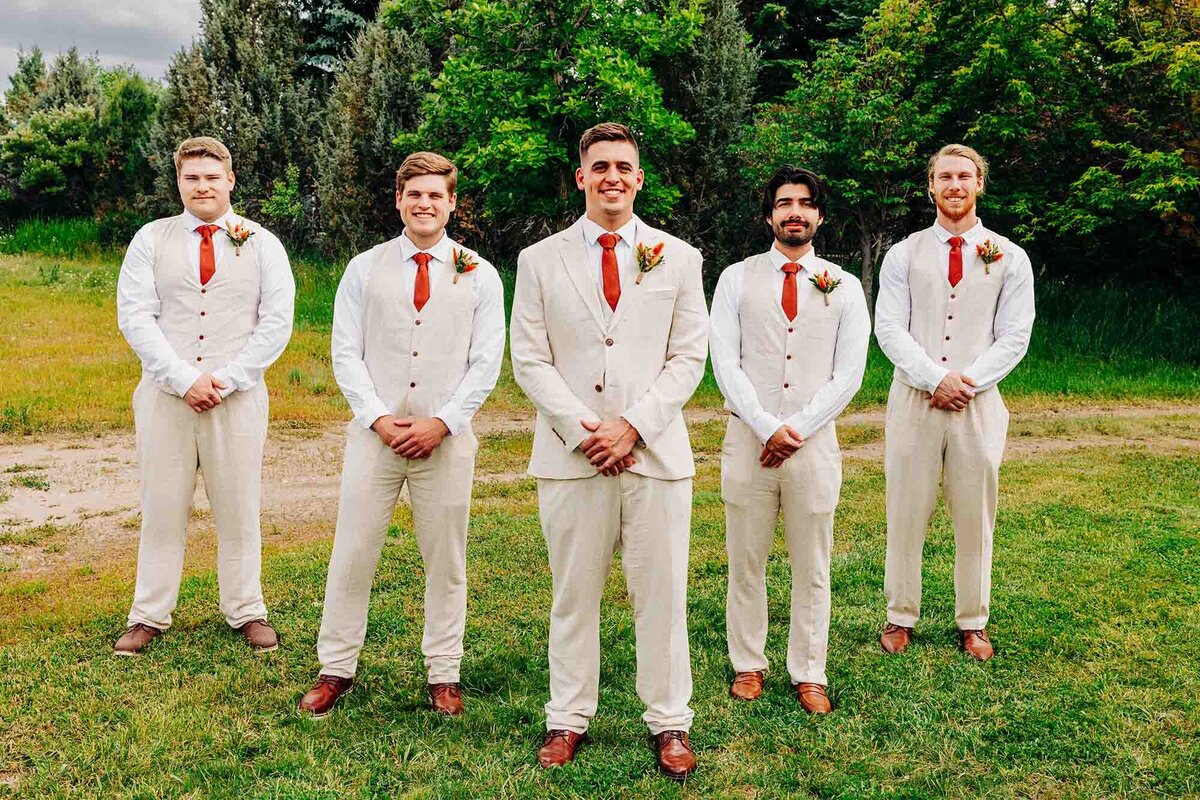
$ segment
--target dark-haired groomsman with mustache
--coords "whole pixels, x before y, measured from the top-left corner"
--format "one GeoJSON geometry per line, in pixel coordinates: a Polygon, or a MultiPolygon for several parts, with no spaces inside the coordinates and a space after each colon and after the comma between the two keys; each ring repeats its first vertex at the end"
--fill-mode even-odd
{"type": "Polygon", "coordinates": [[[762,216],[775,237],[772,249],[726,268],[719,279],[710,317],[710,349],[715,377],[731,413],[722,452],[722,493],[726,510],[728,560],[727,631],[729,655],[736,674],[729,692],[734,698],[750,701],[761,696],[768,664],[765,652],[768,624],[765,570],[780,513],[791,566],[792,583],[787,669],[799,703],[809,713],[827,714],[832,708],[827,693],[826,659],[830,616],[830,560],[834,512],[841,491],[841,457],[833,421],[861,387],[870,332],[868,308],[859,279],[816,255],[811,242],[824,219],[827,190],[820,178],[808,170],[784,166],[769,179],[763,195],[762,216]]]}
{"type": "Polygon", "coordinates": [[[986,630],[989,614],[993,537],[998,495],[998,472],[1005,445],[1009,415],[996,386],[1025,356],[1034,322],[1033,274],[1029,258],[1019,246],[983,226],[976,214],[976,198],[986,188],[987,164],[977,151],[958,143],[942,147],[928,162],[928,190],[937,208],[936,223],[891,247],[883,262],[876,311],[876,334],[883,351],[896,366],[886,416],[887,546],[885,585],[887,620],[880,644],[887,653],[900,653],[909,646],[920,611],[923,543],[941,484],[955,532],[955,570],[956,620],[961,650],[984,662],[995,652],[986,630]]]}

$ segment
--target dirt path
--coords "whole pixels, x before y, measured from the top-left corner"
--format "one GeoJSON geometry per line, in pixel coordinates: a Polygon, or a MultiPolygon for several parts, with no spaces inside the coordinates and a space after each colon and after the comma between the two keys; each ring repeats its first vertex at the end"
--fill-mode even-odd
{"type": "MultiPolygon", "coordinates": [[[[6,582],[114,560],[132,561],[138,538],[139,477],[133,433],[121,432],[90,437],[55,435],[0,447],[0,572],[6,582]]],[[[266,450],[263,491],[264,537],[268,545],[284,545],[309,538],[329,535],[336,512],[344,434],[342,424],[316,431],[272,430],[266,450]]],[[[1084,446],[1129,446],[1168,450],[1200,451],[1200,406],[1088,406],[1061,410],[1037,409],[1014,413],[1006,457],[1015,460],[1084,446]],[[1180,426],[1158,424],[1170,417],[1184,420],[1180,426]]],[[[882,408],[845,416],[840,421],[846,458],[882,460],[882,408]]],[[[475,428],[480,436],[518,434],[531,430],[531,419],[509,416],[480,418],[475,428]]],[[[502,464],[480,468],[479,481],[503,481],[523,478],[523,453],[515,453],[502,464]]],[[[725,411],[709,409],[688,413],[690,424],[701,424],[725,418],[725,411]]],[[[194,516],[207,521],[209,512],[201,481],[197,488],[194,516]]]]}

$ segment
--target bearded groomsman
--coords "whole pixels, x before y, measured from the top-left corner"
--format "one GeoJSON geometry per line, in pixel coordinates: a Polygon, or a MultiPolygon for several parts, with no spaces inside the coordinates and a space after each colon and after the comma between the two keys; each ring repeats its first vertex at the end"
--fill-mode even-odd
{"type": "Polygon", "coordinates": [[[405,227],[401,235],[351,259],[344,273],[335,298],[332,338],[333,371],[355,417],[348,426],[338,516],[317,650],[321,666],[319,677],[299,703],[300,712],[323,718],[352,686],[365,636],[370,592],[376,568],[402,485],[408,483],[416,538],[426,572],[424,635],[422,641],[431,709],[452,716],[464,711],[459,680],[466,615],[466,542],[477,440],[470,420],[492,390],[499,374],[505,340],[503,290],[499,275],[490,264],[446,235],[445,227],[456,206],[457,168],[435,152],[416,152],[403,161],[396,176],[396,205],[405,227]]]}
{"type": "Polygon", "coordinates": [[[913,628],[920,614],[923,540],[938,497],[939,477],[955,532],[956,552],[954,578],[960,648],[982,662],[994,655],[986,629],[989,613],[993,536],[998,493],[998,472],[1005,444],[1009,415],[996,385],[1019,363],[1028,348],[1034,317],[1033,272],[1024,249],[983,226],[976,214],[976,200],[986,187],[987,164],[977,151],[957,143],[941,148],[928,162],[928,189],[937,209],[936,223],[890,248],[883,262],[876,311],[876,334],[883,351],[896,366],[886,416],[887,544],[885,587],[888,609],[881,645],[887,653],[901,653],[911,642],[913,628]]]}
{"type": "Polygon", "coordinates": [[[571,761],[597,709],[599,674],[599,619],[601,594],[615,553],[620,548],[635,623],[638,689],[661,771],[680,781],[696,768],[688,734],[693,714],[688,705],[692,689],[686,611],[693,460],[682,408],[702,378],[706,351],[707,316],[701,276],[701,255],[696,249],[640,220],[633,212],[634,200],[644,181],[636,138],[624,124],[604,123],[587,130],[581,138],[577,186],[585,195],[586,214],[569,228],[525,249],[520,255],[512,315],[512,358],[515,378],[538,409],[530,473],[538,479],[539,509],[554,582],[549,639],[550,699],[546,706],[548,732],[537,756],[542,767],[561,765],[571,761]]]}
{"type": "Polygon", "coordinates": [[[273,651],[278,645],[277,633],[268,625],[261,587],[260,481],[268,418],[268,393],[262,375],[283,351],[292,333],[294,282],[286,252],[276,236],[230,210],[230,196],[236,182],[229,150],[213,137],[198,137],[181,142],[173,156],[184,213],[147,224],[134,237],[123,261],[117,287],[118,326],[142,363],[142,379],[132,395],[142,487],[142,518],[136,588],[126,630],[113,647],[118,655],[135,655],[171,625],[181,580],[187,524],[198,471],[202,472],[217,531],[220,608],[230,626],[241,632],[255,652],[273,651]]]}
{"type": "Polygon", "coordinates": [[[826,659],[830,613],[830,558],[834,512],[841,489],[841,457],[833,420],[843,411],[862,384],[870,332],[869,312],[859,280],[836,265],[817,256],[811,241],[825,218],[827,188],[818,176],[807,170],[784,165],[768,181],[762,199],[762,215],[775,237],[771,250],[726,268],[720,277],[714,297],[710,325],[710,347],[715,377],[731,413],[722,452],[722,493],[726,510],[728,559],[727,634],[730,659],[736,674],[729,693],[739,700],[755,700],[761,695],[768,664],[765,652],[768,624],[765,570],[780,512],[791,565],[792,580],[787,669],[801,706],[809,713],[828,713],[826,659]]]}

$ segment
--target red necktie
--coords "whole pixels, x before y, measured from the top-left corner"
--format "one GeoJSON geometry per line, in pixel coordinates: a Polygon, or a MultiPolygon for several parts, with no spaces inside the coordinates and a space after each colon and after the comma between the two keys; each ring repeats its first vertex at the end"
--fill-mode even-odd
{"type": "Polygon", "coordinates": [[[957,236],[953,236],[948,240],[950,245],[949,268],[949,284],[954,287],[962,280],[963,266],[962,246],[966,243],[964,238],[957,236]]]}
{"type": "Polygon", "coordinates": [[[785,274],[781,302],[783,310],[789,321],[795,320],[798,307],[796,274],[800,268],[798,264],[793,262],[788,262],[781,267],[785,274]]]}
{"type": "Polygon", "coordinates": [[[200,285],[206,285],[215,273],[215,255],[212,234],[219,229],[218,225],[207,224],[198,226],[195,230],[201,235],[199,262],[200,285]]]}
{"type": "Polygon", "coordinates": [[[620,296],[620,284],[618,264],[615,249],[616,244],[621,240],[621,236],[611,233],[605,233],[599,236],[598,241],[603,248],[601,260],[604,296],[611,309],[615,312],[620,296]]]}
{"type": "Polygon", "coordinates": [[[430,285],[428,265],[431,259],[431,254],[418,251],[413,257],[418,266],[414,283],[413,300],[415,309],[420,313],[430,296],[430,285]]]}

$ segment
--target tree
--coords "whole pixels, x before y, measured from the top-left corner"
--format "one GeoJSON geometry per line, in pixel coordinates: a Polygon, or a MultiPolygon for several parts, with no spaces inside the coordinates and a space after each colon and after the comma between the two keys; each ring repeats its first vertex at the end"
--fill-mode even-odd
{"type": "Polygon", "coordinates": [[[5,94],[4,101],[5,112],[11,124],[26,119],[34,111],[38,97],[46,90],[46,67],[42,51],[35,45],[28,53],[22,49],[18,51],[16,68],[9,78],[10,86],[5,94]]]}
{"type": "Polygon", "coordinates": [[[352,53],[337,76],[327,107],[318,150],[317,191],[321,217],[326,233],[339,249],[361,250],[370,243],[398,232],[394,198],[394,173],[403,156],[393,143],[397,134],[414,132],[419,125],[421,104],[429,84],[429,57],[424,45],[405,32],[375,22],[356,37],[352,53]]]}
{"type": "Polygon", "coordinates": [[[304,44],[302,62],[308,77],[325,85],[342,69],[344,63],[351,55],[358,36],[377,16],[380,0],[296,0],[304,44]]]}
{"type": "Polygon", "coordinates": [[[97,171],[102,149],[95,110],[87,106],[71,105],[36,112],[24,123],[0,138],[0,213],[9,218],[43,215],[70,216],[90,214],[93,206],[97,171]]]}
{"type": "Polygon", "coordinates": [[[36,105],[38,109],[58,109],[73,105],[84,106],[94,106],[98,104],[100,93],[100,70],[96,56],[81,57],[76,47],[72,47],[66,52],[56,56],[48,72],[45,90],[38,95],[36,105]]]}

